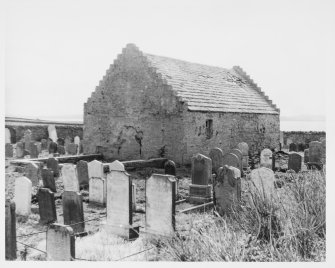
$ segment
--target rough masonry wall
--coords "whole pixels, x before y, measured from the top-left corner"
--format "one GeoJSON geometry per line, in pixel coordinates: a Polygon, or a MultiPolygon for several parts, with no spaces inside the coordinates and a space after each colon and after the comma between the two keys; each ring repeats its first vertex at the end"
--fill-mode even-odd
{"type": "Polygon", "coordinates": [[[309,142],[314,141],[319,141],[323,138],[326,138],[326,132],[324,131],[283,131],[283,147],[287,149],[290,143],[300,144],[309,144],[309,142]]]}
{"type": "Polygon", "coordinates": [[[269,148],[279,148],[280,124],[279,115],[270,114],[226,113],[215,113],[187,112],[185,110],[185,138],[187,138],[187,150],[183,158],[185,164],[188,164],[193,154],[200,153],[205,155],[209,155],[210,148],[217,147],[222,149],[224,153],[235,147],[240,142],[246,142],[249,146],[250,149],[260,150],[266,147],[269,148]],[[211,138],[207,138],[206,131],[206,119],[213,119],[213,135],[211,138]]]}
{"type": "Polygon", "coordinates": [[[170,87],[162,81],[161,76],[148,66],[146,60],[138,50],[131,48],[126,48],[120,56],[115,60],[99,85],[84,105],[84,153],[102,152],[106,160],[117,159],[121,160],[144,159],[163,156],[172,158],[176,153],[176,149],[183,136],[181,113],[183,107],[177,99],[170,87]]]}

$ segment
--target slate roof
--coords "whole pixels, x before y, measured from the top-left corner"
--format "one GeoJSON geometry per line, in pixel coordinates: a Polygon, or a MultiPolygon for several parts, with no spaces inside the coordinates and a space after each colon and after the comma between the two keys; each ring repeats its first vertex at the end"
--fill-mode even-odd
{"type": "Polygon", "coordinates": [[[186,102],[190,111],[213,112],[261,113],[270,114],[279,114],[279,110],[271,101],[240,67],[234,67],[230,69],[216,67],[193,63],[166,57],[159,56],[143,53],[152,67],[156,68],[156,72],[159,72],[180,98],[182,101],[186,102]]]}

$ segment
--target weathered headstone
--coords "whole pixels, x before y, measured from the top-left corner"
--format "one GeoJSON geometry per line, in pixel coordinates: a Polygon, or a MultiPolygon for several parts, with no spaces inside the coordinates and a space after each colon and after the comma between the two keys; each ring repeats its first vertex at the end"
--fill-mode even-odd
{"type": "Polygon", "coordinates": [[[289,151],[295,151],[296,153],[297,149],[297,145],[294,143],[290,143],[289,147],[289,151]]]}
{"type": "Polygon", "coordinates": [[[304,162],[306,165],[309,161],[309,149],[305,149],[304,152],[304,162]]]}
{"type": "Polygon", "coordinates": [[[232,149],[228,152],[231,153],[237,156],[240,162],[239,167],[236,167],[240,169],[241,175],[242,177],[243,173],[243,166],[242,168],[243,162],[243,155],[241,151],[239,149],[236,148],[232,149]]]}
{"type": "Polygon", "coordinates": [[[288,165],[288,169],[291,169],[295,171],[295,172],[299,172],[301,170],[302,160],[302,156],[301,158],[300,154],[293,152],[295,153],[290,153],[289,156],[288,165]]]}
{"type": "Polygon", "coordinates": [[[13,145],[9,143],[6,143],[5,146],[5,157],[13,157],[13,145]]]}
{"type": "Polygon", "coordinates": [[[56,207],[55,204],[54,194],[50,189],[46,188],[40,188],[38,191],[38,200],[40,219],[40,223],[43,224],[47,224],[52,223],[57,221],[56,207]]]}
{"type": "Polygon", "coordinates": [[[68,144],[72,143],[72,138],[70,136],[66,136],[64,146],[67,153],[67,148],[68,144]]]}
{"type": "Polygon", "coordinates": [[[47,231],[46,247],[47,255],[47,261],[72,261],[75,257],[75,238],[73,230],[71,227],[60,224],[55,223],[50,225],[47,231]]]}
{"type": "Polygon", "coordinates": [[[9,200],[10,199],[6,199],[5,206],[5,259],[8,260],[15,260],[17,257],[16,250],[17,252],[16,239],[16,218],[15,207],[16,207],[14,202],[9,200]]]}
{"type": "Polygon", "coordinates": [[[208,184],[212,176],[212,160],[204,155],[198,154],[191,158],[192,164],[192,169],[191,173],[192,179],[192,184],[190,184],[189,197],[189,202],[197,204],[198,203],[205,203],[210,201],[211,197],[211,186],[208,184]]]}
{"type": "Polygon", "coordinates": [[[107,199],[107,223],[106,227],[108,231],[114,234],[118,235],[127,239],[138,237],[138,234],[133,230],[132,213],[132,181],[129,175],[125,171],[124,165],[120,161],[115,161],[110,164],[110,172],[107,176],[107,190],[108,194],[107,199]]]}
{"type": "Polygon", "coordinates": [[[38,149],[37,145],[33,142],[30,143],[30,148],[29,150],[30,154],[30,158],[38,158],[38,149]]]}
{"type": "Polygon", "coordinates": [[[24,155],[24,146],[22,142],[18,142],[16,145],[16,158],[22,158],[24,155]]]}
{"type": "Polygon", "coordinates": [[[223,156],[223,166],[226,165],[238,168],[240,171],[241,173],[242,167],[241,169],[242,162],[240,158],[236,155],[233,153],[228,153],[223,156]]]}
{"type": "Polygon", "coordinates": [[[322,152],[322,146],[321,142],[315,141],[313,141],[309,143],[309,162],[312,163],[321,164],[322,152]]]}
{"type": "Polygon", "coordinates": [[[55,125],[48,125],[48,135],[51,140],[56,143],[58,138],[57,135],[57,133],[55,125]]]}
{"type": "Polygon", "coordinates": [[[274,173],[271,169],[264,167],[263,167],[256,169],[252,170],[251,175],[250,173],[251,183],[252,181],[251,186],[255,193],[259,195],[260,198],[264,200],[264,199],[268,200],[272,199],[275,190],[274,185],[275,180],[274,173]]]}
{"type": "Polygon", "coordinates": [[[31,200],[32,184],[30,180],[28,178],[24,177],[17,177],[15,181],[15,188],[14,201],[16,205],[16,214],[24,216],[28,216],[30,214],[31,210],[31,200]]]}
{"type": "Polygon", "coordinates": [[[266,148],[262,150],[260,156],[260,167],[265,167],[271,169],[272,167],[272,151],[270,149],[266,148]]]}
{"type": "Polygon", "coordinates": [[[243,156],[242,161],[242,168],[246,168],[248,167],[249,157],[249,147],[247,143],[246,142],[242,142],[238,144],[237,147],[242,153],[243,156]]]}
{"type": "MultiPolygon", "coordinates": [[[[146,196],[146,205],[145,212],[146,210],[145,224],[145,232],[157,235],[170,236],[174,234],[175,228],[175,192],[176,182],[174,176],[169,175],[152,174],[150,178],[146,180],[145,192],[146,196]]],[[[211,172],[211,166],[210,169],[211,172]]]]}
{"type": "Polygon", "coordinates": [[[46,162],[47,166],[47,168],[49,168],[53,171],[54,177],[58,177],[59,175],[59,165],[58,160],[52,157],[53,158],[48,158],[46,162]]]}
{"type": "Polygon", "coordinates": [[[9,129],[7,128],[5,128],[5,143],[11,143],[11,134],[9,129]]]}
{"type": "Polygon", "coordinates": [[[53,173],[52,169],[47,168],[43,168],[41,171],[41,175],[43,183],[43,187],[46,188],[50,189],[52,192],[56,192],[56,186],[54,177],[54,173],[53,173]]]}
{"type": "Polygon", "coordinates": [[[218,168],[220,168],[222,166],[223,162],[223,151],[219,148],[216,147],[216,148],[211,149],[209,153],[209,157],[212,161],[212,173],[217,173],[218,168]]]}
{"type": "Polygon", "coordinates": [[[58,146],[56,142],[52,141],[49,142],[49,147],[48,149],[50,154],[53,154],[58,152],[58,146]]]}
{"type": "Polygon", "coordinates": [[[38,186],[39,184],[39,180],[41,176],[41,172],[39,167],[36,163],[32,162],[29,162],[25,167],[24,172],[24,176],[25,176],[31,180],[32,184],[32,186],[38,186]]]}
{"type": "Polygon", "coordinates": [[[103,163],[97,160],[94,160],[88,163],[88,172],[89,178],[95,177],[99,177],[101,178],[105,177],[103,169],[103,163]]]}
{"type": "Polygon", "coordinates": [[[326,139],[322,139],[321,142],[322,153],[321,162],[324,164],[326,164],[326,139]]]}
{"type": "Polygon", "coordinates": [[[165,162],[164,166],[165,174],[174,175],[175,177],[176,173],[176,164],[173,162],[175,161],[169,160],[165,162]]]}
{"type": "Polygon", "coordinates": [[[58,147],[59,145],[64,146],[65,142],[66,141],[62,138],[58,138],[57,141],[58,147]]]}
{"type": "Polygon", "coordinates": [[[107,192],[106,189],[107,189],[106,185],[106,181],[104,178],[98,177],[91,177],[89,181],[89,202],[92,203],[99,205],[105,205],[106,203],[106,196],[107,192]]]}
{"type": "Polygon", "coordinates": [[[48,148],[48,144],[46,139],[41,139],[41,150],[47,150],[48,148]]]}
{"type": "Polygon", "coordinates": [[[64,222],[65,225],[70,225],[72,228],[75,234],[85,232],[84,214],[83,207],[83,199],[81,194],[77,192],[69,191],[64,191],[62,195],[63,212],[64,222]]]}
{"type": "Polygon", "coordinates": [[[24,149],[29,151],[30,143],[32,140],[32,133],[30,129],[27,129],[24,133],[24,149]]]}
{"type": "Polygon", "coordinates": [[[62,171],[62,176],[64,187],[64,191],[68,191],[79,192],[79,184],[76,167],[74,164],[70,164],[66,163],[67,164],[63,164],[62,171]]]}
{"type": "Polygon", "coordinates": [[[67,143],[66,152],[71,155],[76,155],[78,151],[78,145],[73,143],[69,143],[68,145],[67,143]]]}
{"type": "Polygon", "coordinates": [[[77,164],[77,171],[79,183],[80,186],[88,185],[89,184],[88,167],[88,163],[85,161],[83,160],[79,160],[77,164]]]}
{"type": "Polygon", "coordinates": [[[303,152],[305,149],[305,144],[303,143],[299,143],[297,147],[297,149],[299,152],[303,152]]]}
{"type": "Polygon", "coordinates": [[[60,145],[58,145],[57,150],[60,155],[65,155],[66,154],[64,146],[60,145]]]}
{"type": "Polygon", "coordinates": [[[229,214],[236,208],[239,203],[241,199],[241,177],[240,170],[234,167],[226,165],[218,169],[218,174],[215,181],[213,189],[214,191],[214,203],[216,209],[220,215],[229,214]]]}

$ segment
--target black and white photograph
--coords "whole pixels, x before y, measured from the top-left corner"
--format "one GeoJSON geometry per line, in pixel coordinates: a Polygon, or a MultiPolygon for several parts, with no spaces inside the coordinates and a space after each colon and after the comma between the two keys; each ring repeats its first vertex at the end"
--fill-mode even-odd
{"type": "Polygon", "coordinates": [[[2,180],[4,197],[3,250],[5,264],[47,261],[112,262],[106,265],[149,262],[159,265],[167,262],[220,263],[226,262],[315,263],[325,266],[334,261],[331,251],[333,220],[332,167],[325,169],[331,157],[335,123],[330,114],[334,97],[334,77],[331,72],[335,62],[335,1],[327,0],[193,0],[93,0],[8,0],[3,3],[3,81],[2,180]]]}

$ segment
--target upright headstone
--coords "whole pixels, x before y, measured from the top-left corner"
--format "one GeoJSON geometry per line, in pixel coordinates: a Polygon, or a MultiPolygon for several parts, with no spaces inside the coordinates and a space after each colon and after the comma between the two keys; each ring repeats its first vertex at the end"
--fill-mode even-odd
{"type": "Polygon", "coordinates": [[[16,253],[17,249],[16,244],[16,221],[15,204],[14,202],[9,200],[10,199],[6,199],[5,206],[5,259],[8,260],[15,260],[17,257],[16,253]]]}
{"type": "Polygon", "coordinates": [[[136,184],[134,183],[132,183],[132,207],[133,211],[136,211],[136,184]]]}
{"type": "Polygon", "coordinates": [[[303,143],[299,143],[297,147],[299,149],[296,149],[300,152],[303,152],[305,149],[305,144],[303,143]]]}
{"type": "Polygon", "coordinates": [[[6,143],[5,146],[5,157],[13,157],[13,145],[9,143],[6,143]]]}
{"type": "Polygon", "coordinates": [[[79,136],[75,136],[74,139],[74,144],[78,145],[77,146],[77,150],[76,154],[79,154],[80,152],[80,146],[81,142],[80,141],[80,137],[79,136]]]}
{"type": "Polygon", "coordinates": [[[30,148],[29,150],[30,154],[30,158],[38,158],[38,149],[37,145],[33,142],[30,143],[30,148]]]}
{"type": "Polygon", "coordinates": [[[43,224],[47,224],[52,223],[57,221],[57,216],[55,203],[54,194],[50,189],[46,188],[40,188],[38,191],[38,200],[40,219],[40,223],[43,224]]]}
{"type": "Polygon", "coordinates": [[[58,153],[61,155],[65,155],[66,154],[64,146],[60,145],[58,145],[57,148],[58,153]]]}
{"type": "Polygon", "coordinates": [[[72,138],[70,136],[66,136],[64,145],[66,152],[67,153],[68,153],[67,150],[68,143],[69,145],[72,141],[72,138]]]}
{"type": "Polygon", "coordinates": [[[190,184],[189,197],[189,202],[194,204],[201,203],[205,203],[210,201],[211,197],[211,186],[208,184],[212,176],[212,160],[209,158],[201,154],[198,154],[191,158],[192,164],[192,169],[191,173],[192,179],[192,184],[190,184]]]}
{"type": "Polygon", "coordinates": [[[176,164],[173,162],[175,161],[169,160],[165,162],[164,166],[165,174],[174,175],[175,177],[176,173],[176,164]]]}
{"type": "Polygon", "coordinates": [[[110,172],[107,176],[107,224],[106,226],[111,233],[118,235],[127,239],[138,237],[138,233],[133,230],[132,211],[132,181],[129,175],[125,171],[124,165],[117,160],[110,164],[110,172]]]}
{"type": "Polygon", "coordinates": [[[31,180],[32,184],[32,186],[38,186],[39,184],[39,180],[41,176],[41,171],[39,167],[36,163],[32,162],[29,162],[25,167],[24,172],[24,176],[25,176],[31,180]]]}
{"type": "Polygon", "coordinates": [[[226,165],[238,168],[240,171],[241,173],[242,167],[241,169],[242,162],[240,158],[236,155],[233,153],[228,153],[224,155],[223,160],[223,166],[226,165]]]}
{"type": "Polygon", "coordinates": [[[262,150],[260,156],[260,167],[265,167],[271,169],[272,167],[272,151],[270,149],[266,148],[262,150]]]}
{"type": "Polygon", "coordinates": [[[103,163],[97,160],[94,160],[88,163],[88,172],[89,178],[95,177],[99,177],[101,178],[105,177],[103,169],[103,163]]]}
{"type": "Polygon", "coordinates": [[[75,257],[75,238],[73,230],[70,226],[66,226],[61,224],[54,223],[56,224],[51,224],[47,230],[46,246],[47,256],[47,261],[72,261],[75,257]]]}
{"type": "Polygon", "coordinates": [[[295,151],[296,153],[297,149],[297,145],[294,143],[290,143],[289,147],[289,151],[295,151]]]}
{"type": "Polygon", "coordinates": [[[7,128],[5,128],[5,143],[11,143],[11,134],[9,129],[7,128]]]}
{"type": "Polygon", "coordinates": [[[48,144],[46,139],[41,139],[41,150],[47,150],[48,148],[48,144]]]}
{"type": "Polygon", "coordinates": [[[239,149],[236,148],[232,149],[228,152],[231,153],[237,156],[240,162],[239,167],[236,167],[240,169],[241,175],[242,177],[243,173],[243,166],[242,168],[243,162],[243,155],[241,151],[239,149]]]}
{"type": "Polygon", "coordinates": [[[16,158],[22,158],[24,155],[24,146],[22,142],[17,142],[16,147],[16,158]]]}
{"type": "Polygon", "coordinates": [[[59,165],[58,160],[52,157],[53,158],[48,158],[46,162],[47,166],[47,168],[49,168],[53,171],[54,177],[58,177],[59,175],[59,165]]]}
{"type": "MultiPolygon", "coordinates": [[[[174,177],[169,175],[152,174],[150,178],[146,180],[145,190],[146,200],[146,204],[145,212],[146,210],[145,225],[145,231],[152,234],[157,235],[170,236],[174,234],[175,228],[175,193],[176,181],[174,177]]],[[[210,171],[211,173],[211,166],[210,171]]]]}
{"type": "Polygon", "coordinates": [[[80,186],[88,185],[89,183],[88,169],[88,165],[86,161],[82,160],[79,160],[77,164],[77,171],[79,183],[80,186]]]}
{"type": "Polygon", "coordinates": [[[312,163],[321,164],[322,152],[322,146],[321,142],[315,141],[313,141],[309,143],[309,162],[312,163]]]}
{"type": "Polygon", "coordinates": [[[89,181],[89,202],[98,205],[105,205],[106,203],[106,198],[107,192],[106,181],[104,178],[96,177],[92,177],[89,181]]]}
{"type": "Polygon", "coordinates": [[[58,138],[57,135],[57,133],[55,125],[48,125],[48,135],[51,140],[56,143],[58,138]]]}
{"type": "Polygon", "coordinates": [[[78,145],[73,143],[69,143],[68,145],[67,143],[66,152],[71,155],[76,155],[78,152],[78,145]]]}
{"type": "Polygon", "coordinates": [[[226,165],[218,169],[218,174],[216,178],[213,186],[214,194],[214,201],[215,207],[217,211],[220,215],[229,214],[237,207],[241,199],[241,177],[240,170],[234,167],[229,166],[226,165]]]}
{"type": "Polygon", "coordinates": [[[295,171],[295,172],[299,172],[301,169],[302,162],[302,158],[300,154],[293,152],[295,153],[290,153],[289,156],[288,165],[288,169],[291,169],[295,171]]]}
{"type": "Polygon", "coordinates": [[[66,141],[62,138],[58,138],[57,141],[58,147],[59,145],[64,146],[65,142],[66,141]]]}
{"type": "Polygon", "coordinates": [[[64,187],[64,191],[68,191],[79,192],[79,182],[76,167],[74,164],[65,163],[67,164],[63,164],[62,171],[62,176],[64,187]]]}
{"type": "Polygon", "coordinates": [[[249,147],[247,143],[246,142],[242,142],[238,144],[237,147],[242,153],[243,156],[242,161],[242,168],[246,168],[248,167],[249,157],[249,147]]]}
{"type": "Polygon", "coordinates": [[[49,146],[48,149],[50,154],[53,154],[58,152],[58,146],[56,142],[52,141],[49,142],[49,146]]]}
{"type": "Polygon", "coordinates": [[[17,177],[15,181],[15,188],[14,201],[16,205],[16,214],[24,216],[28,216],[31,212],[31,202],[32,184],[30,180],[28,178],[24,177],[17,177]]]}
{"type": "Polygon", "coordinates": [[[321,162],[324,164],[326,164],[326,139],[322,139],[321,142],[322,153],[321,162]]]}
{"type": "Polygon", "coordinates": [[[32,140],[32,133],[30,129],[27,129],[24,133],[24,149],[29,151],[30,147],[30,143],[32,140]]]}
{"type": "Polygon", "coordinates": [[[56,186],[54,177],[54,173],[53,173],[52,169],[47,168],[43,168],[41,171],[41,175],[43,183],[43,187],[46,188],[50,189],[52,192],[56,192],[56,186]]]}
{"type": "Polygon", "coordinates": [[[223,151],[219,148],[216,147],[216,148],[211,149],[209,153],[209,156],[212,161],[212,173],[217,173],[218,168],[220,168],[222,166],[223,162],[223,151]]]}
{"type": "Polygon", "coordinates": [[[65,225],[71,225],[72,228],[75,234],[82,233],[86,232],[85,231],[84,215],[83,206],[83,199],[81,194],[77,192],[69,191],[64,191],[62,195],[63,212],[64,222],[65,225]]]}
{"type": "Polygon", "coordinates": [[[252,170],[251,175],[250,173],[251,181],[251,186],[254,191],[260,198],[264,200],[264,199],[268,200],[272,199],[275,190],[274,185],[275,180],[274,173],[271,169],[264,167],[263,167],[256,169],[252,170]]]}
{"type": "Polygon", "coordinates": [[[304,152],[304,162],[306,165],[309,161],[309,149],[305,149],[304,152]]]}

